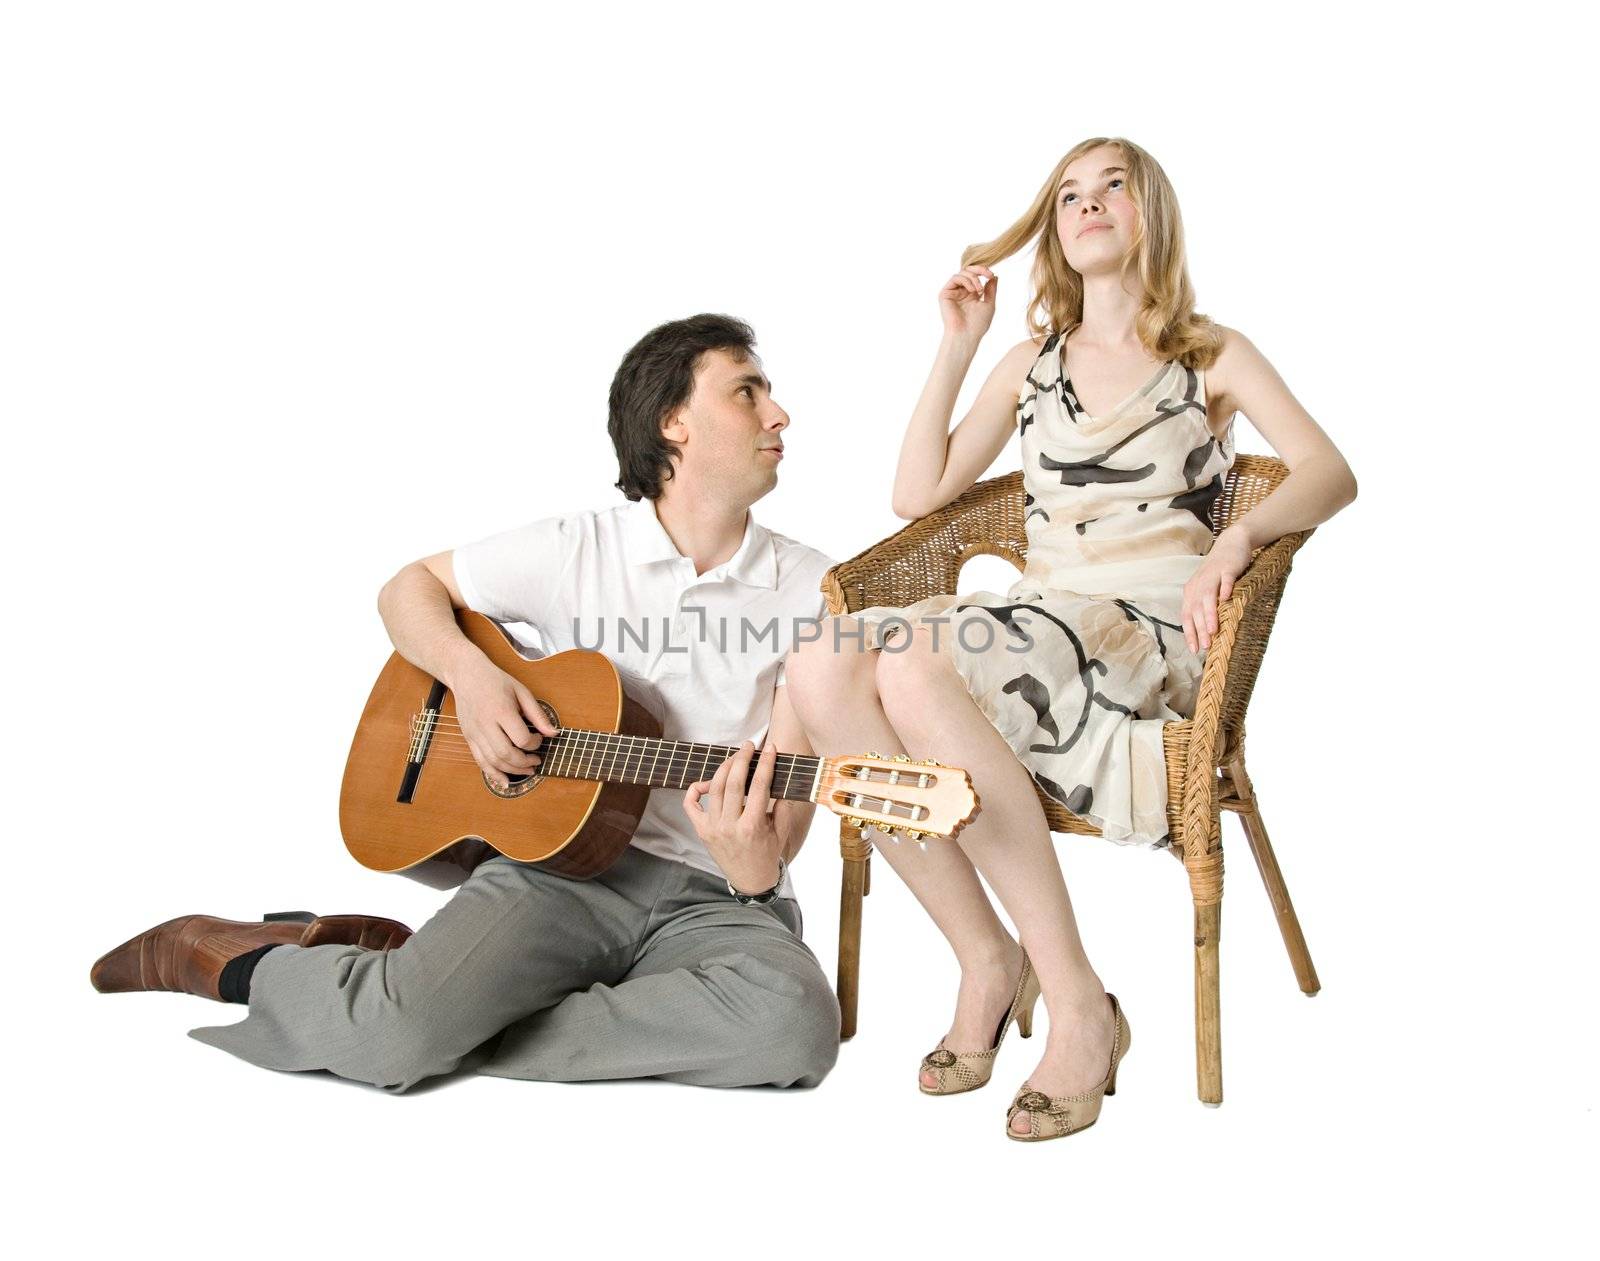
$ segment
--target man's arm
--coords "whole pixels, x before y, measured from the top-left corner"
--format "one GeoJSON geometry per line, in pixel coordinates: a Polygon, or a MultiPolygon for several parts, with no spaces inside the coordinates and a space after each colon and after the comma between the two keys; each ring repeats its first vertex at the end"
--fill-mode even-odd
{"type": "Polygon", "coordinates": [[[385,584],[378,596],[378,608],[388,634],[397,651],[411,663],[450,686],[463,669],[471,669],[474,658],[487,661],[486,656],[469,641],[458,626],[453,611],[467,607],[455,582],[451,553],[441,552],[406,565],[385,584]]]}
{"type": "Polygon", "coordinates": [[[542,735],[554,735],[557,731],[526,687],[494,665],[459,629],[453,611],[467,607],[455,578],[451,553],[445,551],[404,566],[379,592],[378,607],[387,631],[399,655],[446,685],[455,697],[457,715],[474,758],[485,771],[507,776],[528,774],[540,763],[535,751],[542,735]]]}

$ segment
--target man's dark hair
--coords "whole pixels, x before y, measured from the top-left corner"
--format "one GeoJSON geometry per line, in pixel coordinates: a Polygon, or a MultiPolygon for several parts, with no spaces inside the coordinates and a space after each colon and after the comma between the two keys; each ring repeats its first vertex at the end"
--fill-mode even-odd
{"type": "Polygon", "coordinates": [[[662,436],[661,426],[668,414],[691,398],[699,356],[710,350],[726,349],[742,362],[754,352],[755,336],[749,324],[725,314],[700,314],[655,327],[628,351],[617,370],[610,389],[608,430],[617,454],[620,477],[616,484],[630,500],[659,498],[664,482],[672,477],[677,448],[662,436]]]}

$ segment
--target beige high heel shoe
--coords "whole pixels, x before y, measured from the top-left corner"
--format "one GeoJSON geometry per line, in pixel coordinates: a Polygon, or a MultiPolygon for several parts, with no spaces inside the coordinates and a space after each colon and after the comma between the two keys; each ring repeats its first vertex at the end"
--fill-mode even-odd
{"type": "Polygon", "coordinates": [[[994,1058],[1012,1022],[1016,1021],[1022,1038],[1031,1038],[1034,1007],[1040,994],[1037,978],[1024,950],[1022,971],[1011,1004],[998,1027],[993,1045],[985,1051],[956,1053],[946,1048],[943,1040],[922,1060],[921,1069],[933,1069],[939,1084],[932,1088],[923,1083],[919,1069],[918,1085],[922,1093],[930,1095],[949,1095],[968,1092],[986,1084],[992,1074],[994,1058]]]}
{"type": "Polygon", "coordinates": [[[1025,1081],[1007,1112],[1006,1121],[1007,1137],[1018,1141],[1033,1142],[1061,1137],[1089,1128],[1098,1118],[1104,1097],[1114,1094],[1119,1063],[1131,1044],[1131,1032],[1115,995],[1108,994],[1114,1017],[1113,1045],[1108,1072],[1102,1082],[1089,1092],[1071,1096],[1051,1097],[1032,1089],[1025,1081]],[[1029,1132],[1020,1134],[1012,1129],[1012,1121],[1019,1112],[1029,1117],[1029,1132]]]}

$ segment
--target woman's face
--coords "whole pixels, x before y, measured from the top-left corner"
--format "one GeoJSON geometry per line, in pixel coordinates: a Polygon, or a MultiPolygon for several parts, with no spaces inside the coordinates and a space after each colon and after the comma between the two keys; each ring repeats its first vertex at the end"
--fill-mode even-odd
{"type": "Polygon", "coordinates": [[[1066,167],[1056,191],[1056,215],[1058,236],[1069,265],[1081,275],[1118,271],[1131,241],[1138,214],[1127,189],[1125,159],[1119,147],[1106,145],[1083,154],[1066,167]]]}

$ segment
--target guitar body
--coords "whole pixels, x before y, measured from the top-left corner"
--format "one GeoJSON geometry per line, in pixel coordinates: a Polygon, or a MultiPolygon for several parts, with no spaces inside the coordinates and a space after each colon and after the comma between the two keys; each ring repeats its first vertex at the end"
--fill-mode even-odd
{"type": "MultiPolygon", "coordinates": [[[[353,858],[371,869],[403,873],[440,888],[460,883],[465,873],[495,851],[520,861],[537,862],[560,875],[587,880],[610,867],[628,846],[647,802],[650,786],[534,775],[498,795],[488,784],[459,733],[452,694],[396,652],[382,670],[365,706],[347,761],[340,799],[340,831],[353,858]],[[428,750],[408,778],[408,764],[416,753],[417,720],[433,707],[438,720],[426,729],[428,750]]],[[[538,660],[525,659],[497,623],[471,611],[457,611],[462,631],[496,666],[525,685],[562,727],[652,737],[662,734],[659,722],[638,700],[628,694],[614,665],[600,653],[576,649],[538,660]]]]}

